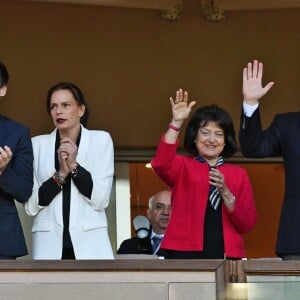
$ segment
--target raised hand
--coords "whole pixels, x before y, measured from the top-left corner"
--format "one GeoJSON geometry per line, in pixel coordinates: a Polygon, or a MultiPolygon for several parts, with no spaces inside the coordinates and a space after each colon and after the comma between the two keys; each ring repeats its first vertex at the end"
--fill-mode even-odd
{"type": "Polygon", "coordinates": [[[259,99],[265,95],[271,88],[275,82],[271,82],[267,83],[263,88],[262,84],[263,68],[263,64],[257,60],[254,60],[253,64],[250,62],[248,62],[247,67],[243,68],[243,93],[244,99],[247,104],[253,105],[257,103],[259,99]]]}
{"type": "Polygon", "coordinates": [[[171,97],[170,96],[170,100],[172,111],[172,119],[170,125],[169,123],[169,128],[165,135],[165,141],[170,144],[175,143],[176,140],[178,136],[181,126],[184,121],[189,115],[191,111],[191,108],[195,105],[195,101],[188,103],[188,93],[187,91],[183,92],[183,91],[184,90],[180,89],[176,91],[176,95],[175,100],[171,97]]]}
{"type": "Polygon", "coordinates": [[[173,121],[178,122],[183,122],[189,115],[191,111],[191,108],[195,105],[195,101],[188,103],[188,92],[181,89],[180,89],[176,91],[176,96],[174,101],[172,97],[170,97],[170,102],[171,104],[173,121]]]}

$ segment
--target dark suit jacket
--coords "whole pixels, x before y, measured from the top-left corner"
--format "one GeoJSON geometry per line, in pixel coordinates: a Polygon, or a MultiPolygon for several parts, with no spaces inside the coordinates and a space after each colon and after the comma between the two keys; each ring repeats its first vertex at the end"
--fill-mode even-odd
{"type": "MultiPolygon", "coordinates": [[[[269,128],[263,131],[262,128],[259,107],[250,118],[244,116],[242,111],[241,124],[239,135],[242,154],[248,157],[261,157],[282,156],[285,168],[285,181],[286,185],[284,199],[282,207],[278,233],[276,251],[279,256],[285,254],[300,253],[300,112],[295,112],[280,114],[276,115],[269,128]]],[[[271,178],[266,178],[266,180],[271,180],[271,178]]]]}
{"type": "Polygon", "coordinates": [[[5,144],[11,148],[13,155],[11,160],[3,172],[0,176],[0,256],[8,256],[15,257],[22,256],[27,254],[27,250],[24,237],[23,232],[15,204],[14,199],[22,204],[27,201],[31,194],[33,185],[33,156],[31,140],[28,128],[6,117],[0,116],[0,146],[4,148],[5,144]]]}
{"type": "Polygon", "coordinates": [[[117,252],[117,254],[153,254],[153,251],[151,241],[149,236],[144,239],[140,239],[136,237],[131,238],[123,241],[120,246],[117,252]]]}

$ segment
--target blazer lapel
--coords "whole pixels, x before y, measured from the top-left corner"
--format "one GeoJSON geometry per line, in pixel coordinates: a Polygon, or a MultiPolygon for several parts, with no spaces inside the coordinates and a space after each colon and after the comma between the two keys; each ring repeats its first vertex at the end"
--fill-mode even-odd
{"type": "MultiPolygon", "coordinates": [[[[45,167],[47,174],[47,178],[53,176],[56,170],[55,167],[55,145],[56,141],[57,129],[54,129],[49,135],[49,140],[47,145],[47,149],[45,155],[47,159],[45,162],[45,167]]],[[[62,192],[60,192],[56,197],[57,199],[55,203],[55,207],[54,208],[56,221],[57,221],[59,225],[63,226],[62,202],[62,192]]]]}
{"type": "Polygon", "coordinates": [[[88,155],[88,151],[89,137],[90,135],[88,130],[82,126],[81,127],[81,137],[78,152],[77,158],[77,162],[81,165],[84,166],[86,161],[86,155],[88,155]]]}
{"type": "MultiPolygon", "coordinates": [[[[71,182],[71,198],[70,213],[69,228],[71,229],[75,227],[77,222],[77,218],[79,209],[78,206],[80,201],[86,201],[81,198],[85,197],[81,195],[72,180],[71,182]]],[[[88,154],[88,147],[90,135],[88,130],[82,126],[81,127],[81,134],[80,143],[79,145],[77,157],[77,161],[81,166],[85,167],[86,163],[86,157],[88,154]]]]}
{"type": "Polygon", "coordinates": [[[55,148],[56,136],[56,132],[57,130],[56,129],[50,133],[49,136],[49,140],[47,141],[47,145],[48,144],[46,148],[45,155],[44,167],[47,173],[46,179],[54,175],[55,169],[55,148]]]}

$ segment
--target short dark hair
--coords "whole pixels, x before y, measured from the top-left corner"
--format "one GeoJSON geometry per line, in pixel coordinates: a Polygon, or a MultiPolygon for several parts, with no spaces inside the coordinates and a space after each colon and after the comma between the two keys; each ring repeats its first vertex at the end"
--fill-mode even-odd
{"type": "Polygon", "coordinates": [[[47,96],[47,111],[50,116],[50,102],[52,94],[57,91],[62,90],[67,90],[71,92],[74,98],[79,105],[84,105],[85,107],[85,111],[83,115],[80,119],[81,122],[85,127],[87,123],[89,116],[89,110],[86,101],[82,92],[79,87],[72,83],[66,82],[60,82],[51,87],[48,91],[47,96]]]}
{"type": "Polygon", "coordinates": [[[229,114],[223,109],[214,104],[212,105],[207,105],[200,108],[194,112],[188,124],[185,132],[184,145],[185,150],[189,153],[196,156],[198,153],[195,142],[199,128],[205,126],[207,123],[212,122],[216,123],[219,127],[223,129],[225,137],[225,143],[224,148],[221,154],[225,159],[231,156],[235,153],[237,149],[237,145],[235,132],[232,120],[229,114]]]}
{"type": "Polygon", "coordinates": [[[7,69],[5,65],[3,64],[5,63],[0,62],[0,88],[4,87],[2,86],[7,86],[9,79],[9,74],[7,69]]]}

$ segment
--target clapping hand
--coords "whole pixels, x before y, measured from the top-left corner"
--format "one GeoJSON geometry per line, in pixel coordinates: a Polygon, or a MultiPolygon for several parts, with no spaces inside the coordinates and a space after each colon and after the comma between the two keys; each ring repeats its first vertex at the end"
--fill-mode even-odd
{"type": "Polygon", "coordinates": [[[11,149],[7,146],[2,147],[4,148],[0,147],[0,176],[10,161],[12,157],[12,153],[11,149]]]}

